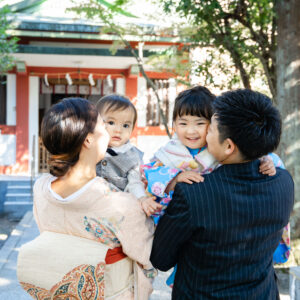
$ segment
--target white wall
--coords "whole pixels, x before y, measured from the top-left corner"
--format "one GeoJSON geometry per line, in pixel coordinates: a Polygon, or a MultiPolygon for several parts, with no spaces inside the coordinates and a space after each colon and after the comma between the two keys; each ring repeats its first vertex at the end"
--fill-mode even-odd
{"type": "Polygon", "coordinates": [[[117,78],[116,81],[116,93],[121,95],[125,95],[125,79],[123,78],[117,78]]]}
{"type": "Polygon", "coordinates": [[[172,123],[173,113],[175,99],[177,95],[176,86],[176,82],[174,78],[170,78],[169,81],[169,89],[168,93],[169,97],[169,121],[168,126],[171,127],[172,127],[172,123]]]}
{"type": "Polygon", "coordinates": [[[168,136],[138,136],[137,139],[137,146],[140,150],[144,152],[144,158],[143,156],[144,163],[148,163],[151,158],[152,158],[154,153],[162,146],[166,144],[169,140],[168,136]]]}
{"type": "Polygon", "coordinates": [[[6,114],[7,118],[6,125],[13,126],[17,125],[16,124],[16,75],[14,74],[7,74],[7,101],[6,114]]]}
{"type": "Polygon", "coordinates": [[[0,132],[0,146],[1,144],[0,151],[0,165],[3,166],[8,166],[12,165],[16,163],[16,135],[10,134],[1,134],[0,132]]]}
{"type": "Polygon", "coordinates": [[[31,168],[33,160],[34,159],[35,168],[34,169],[35,174],[37,174],[38,170],[38,129],[39,107],[39,77],[35,77],[31,76],[29,78],[29,158],[30,156],[29,163],[29,171],[31,174],[31,168]],[[35,140],[34,143],[34,149],[33,146],[33,140],[35,140]],[[34,156],[33,158],[33,154],[34,152],[34,156]]]}

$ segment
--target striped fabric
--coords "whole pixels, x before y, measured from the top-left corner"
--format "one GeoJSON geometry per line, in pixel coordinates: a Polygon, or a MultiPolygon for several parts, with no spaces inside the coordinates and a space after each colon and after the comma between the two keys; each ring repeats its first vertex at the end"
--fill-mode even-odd
{"type": "Polygon", "coordinates": [[[173,198],[156,229],[151,256],[153,266],[163,271],[168,270],[177,263],[178,267],[171,299],[185,300],[214,299],[277,300],[278,294],[272,262],[272,256],[280,240],[283,227],[288,223],[294,200],[294,190],[293,181],[288,171],[277,168],[277,174],[270,177],[259,173],[259,160],[241,164],[223,165],[209,175],[205,175],[205,179],[203,183],[189,185],[183,183],[177,184],[173,198]]]}

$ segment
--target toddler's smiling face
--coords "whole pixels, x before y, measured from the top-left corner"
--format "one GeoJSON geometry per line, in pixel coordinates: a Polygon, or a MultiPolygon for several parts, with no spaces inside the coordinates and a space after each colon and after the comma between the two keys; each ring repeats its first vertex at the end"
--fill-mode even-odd
{"type": "Polygon", "coordinates": [[[181,141],[183,145],[192,149],[197,149],[206,146],[206,138],[208,127],[210,123],[207,119],[203,117],[187,115],[182,116],[177,116],[177,117],[174,123],[174,129],[177,135],[179,140],[181,141]]]}

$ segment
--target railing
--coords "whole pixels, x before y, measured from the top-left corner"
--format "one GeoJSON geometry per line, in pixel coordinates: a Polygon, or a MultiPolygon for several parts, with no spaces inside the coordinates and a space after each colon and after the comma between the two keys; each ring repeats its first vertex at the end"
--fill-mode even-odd
{"type": "MultiPolygon", "coordinates": [[[[161,125],[161,118],[156,97],[152,88],[148,86],[147,89],[147,98],[148,102],[147,105],[147,109],[146,122],[147,126],[157,126],[161,125]]],[[[161,101],[161,107],[166,117],[167,124],[169,121],[169,84],[168,80],[156,80],[155,78],[154,82],[157,87],[157,91],[160,97],[161,101]]]]}
{"type": "Polygon", "coordinates": [[[44,173],[49,172],[48,159],[49,155],[48,152],[44,146],[42,142],[41,138],[39,138],[39,173],[44,173]]]}
{"type": "Polygon", "coordinates": [[[32,149],[31,166],[31,178],[30,183],[31,191],[31,195],[33,198],[33,186],[35,178],[35,169],[36,153],[35,149],[36,141],[36,135],[33,135],[32,144],[32,149]]]}

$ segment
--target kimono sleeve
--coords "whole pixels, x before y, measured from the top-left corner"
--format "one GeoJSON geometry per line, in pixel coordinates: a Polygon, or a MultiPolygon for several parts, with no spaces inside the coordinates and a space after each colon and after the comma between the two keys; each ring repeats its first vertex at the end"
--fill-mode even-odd
{"type": "Polygon", "coordinates": [[[128,172],[128,177],[127,175],[128,183],[124,190],[125,192],[129,192],[131,193],[139,199],[139,198],[144,197],[146,196],[145,187],[144,183],[142,181],[140,173],[139,174],[140,165],[133,169],[128,172]]]}
{"type": "Polygon", "coordinates": [[[153,221],[149,218],[147,218],[141,207],[140,203],[135,198],[130,196],[130,194],[127,194],[128,196],[124,204],[126,205],[126,210],[122,214],[122,220],[123,221],[119,222],[118,229],[116,232],[116,235],[121,244],[124,253],[133,260],[137,262],[142,265],[146,269],[152,268],[150,261],[150,254],[152,246],[153,237],[154,231],[154,226],[153,221]]]}
{"type": "Polygon", "coordinates": [[[284,163],[283,162],[279,156],[277,154],[273,153],[269,153],[268,155],[272,160],[274,164],[274,166],[282,169],[285,169],[284,163]]]}
{"type": "Polygon", "coordinates": [[[182,171],[176,168],[166,166],[161,163],[157,160],[154,161],[144,166],[143,167],[144,173],[148,184],[147,187],[148,192],[154,195],[155,196],[162,198],[167,197],[165,190],[174,177],[175,177],[182,171]]]}

